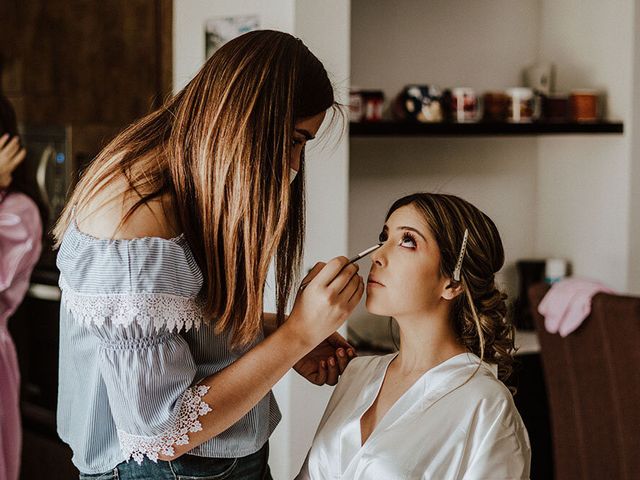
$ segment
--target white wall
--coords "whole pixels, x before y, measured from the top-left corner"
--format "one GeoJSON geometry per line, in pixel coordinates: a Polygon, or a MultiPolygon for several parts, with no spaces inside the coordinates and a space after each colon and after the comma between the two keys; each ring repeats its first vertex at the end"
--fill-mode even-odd
{"type": "MultiPolygon", "coordinates": [[[[315,141],[310,143],[306,155],[307,218],[304,266],[306,272],[318,261],[324,261],[347,252],[348,186],[348,138],[341,134],[342,123],[336,121],[328,131],[326,121],[315,141]]],[[[286,409],[282,406],[284,417],[270,444],[273,452],[270,463],[274,478],[283,479],[292,478],[297,474],[310,446],[321,416],[332,391],[332,387],[316,387],[292,371],[278,386],[276,392],[279,401],[285,398],[289,400],[286,409]]],[[[348,101],[349,56],[349,24],[350,2],[345,0],[296,0],[295,5],[294,32],[323,63],[334,85],[337,101],[344,103],[348,101]]]]}
{"type": "Polygon", "coordinates": [[[627,291],[628,285],[631,205],[630,201],[631,145],[633,50],[634,0],[620,0],[609,2],[594,0],[543,0],[540,57],[558,64],[558,89],[567,91],[572,88],[591,87],[606,90],[608,101],[608,117],[625,121],[625,135],[542,137],[539,142],[538,199],[539,203],[536,236],[536,255],[561,255],[571,260],[575,274],[599,279],[621,291],[627,291]]]}
{"type": "Polygon", "coordinates": [[[260,18],[260,28],[280,30],[293,33],[293,26],[294,4],[293,0],[271,0],[267,1],[252,0],[174,0],[173,41],[173,80],[174,92],[181,90],[200,68],[205,61],[205,23],[209,18],[257,14],[260,18]]]}
{"type": "MultiPolygon", "coordinates": [[[[387,208],[396,197],[419,190],[433,190],[460,195],[477,205],[496,221],[506,250],[506,264],[498,278],[510,293],[515,294],[517,283],[514,261],[523,258],[565,257],[572,263],[575,274],[599,279],[619,290],[630,290],[629,275],[635,278],[636,292],[640,287],[640,250],[640,220],[633,206],[640,207],[640,167],[632,168],[640,152],[640,141],[636,132],[635,154],[631,154],[632,105],[640,105],[639,90],[635,90],[635,103],[629,102],[640,77],[637,59],[634,76],[633,45],[640,37],[633,25],[640,27],[633,0],[606,2],[573,0],[482,1],[352,0],[352,84],[364,88],[381,88],[390,100],[406,83],[423,83],[444,86],[470,86],[480,91],[520,85],[522,68],[538,61],[552,61],[557,68],[557,90],[566,91],[575,88],[600,88],[608,94],[608,117],[625,121],[625,135],[572,135],[511,138],[355,138],[351,140],[349,245],[352,252],[374,243],[387,208]]],[[[358,334],[387,337],[387,320],[369,316],[361,305],[349,324],[358,334]]]]}
{"type": "MultiPolygon", "coordinates": [[[[336,87],[337,99],[344,103],[348,101],[349,55],[349,26],[350,2],[342,0],[315,2],[311,0],[174,0],[174,60],[173,65],[174,91],[179,91],[193,76],[203,64],[205,55],[204,28],[206,19],[234,15],[258,14],[261,19],[260,27],[285,31],[299,36],[324,64],[336,87]]],[[[317,262],[347,253],[348,153],[348,137],[339,135],[339,123],[327,131],[327,123],[321,128],[319,145],[310,145],[306,155],[307,163],[308,219],[305,263],[305,270],[317,262]]],[[[274,478],[282,479],[291,478],[297,473],[307,452],[317,425],[332,389],[328,387],[315,387],[292,371],[273,389],[283,414],[283,419],[270,440],[270,464],[274,478]]],[[[274,311],[273,291],[266,294],[265,309],[274,311]]]]}
{"type": "Polygon", "coordinates": [[[388,96],[397,94],[403,86],[409,83],[424,83],[445,86],[469,86],[479,90],[503,88],[520,85],[521,69],[536,60],[540,23],[540,0],[488,0],[480,1],[458,0],[352,0],[352,84],[364,88],[383,89],[388,96]]]}
{"type": "MultiPolygon", "coordinates": [[[[536,199],[536,187],[535,183],[537,152],[535,139],[467,138],[382,139],[360,138],[351,141],[349,227],[351,252],[357,252],[376,242],[387,210],[396,199],[406,194],[423,191],[458,194],[490,215],[501,233],[506,254],[506,266],[497,278],[512,294],[516,284],[515,259],[530,258],[534,250],[534,230],[536,199]]],[[[358,334],[381,338],[388,337],[388,322],[386,318],[368,315],[362,303],[348,323],[358,334]]],[[[364,273],[368,272],[370,260],[360,262],[364,273]]]]}
{"type": "MultiPolygon", "coordinates": [[[[469,86],[480,92],[520,85],[522,69],[537,61],[538,53],[541,9],[540,0],[471,2],[463,0],[402,0],[391,2],[380,0],[352,0],[352,84],[365,88],[381,88],[390,100],[408,83],[434,84],[442,87],[469,86]]],[[[515,261],[522,258],[531,258],[535,251],[537,141],[535,137],[509,138],[355,138],[351,140],[349,215],[349,246],[353,253],[376,242],[386,211],[393,201],[403,195],[419,191],[436,191],[458,195],[477,205],[497,223],[505,248],[507,261],[497,280],[512,294],[516,291],[515,261]]],[[[362,304],[348,325],[360,334],[387,337],[388,320],[368,315],[362,304]]]]}
{"type": "Polygon", "coordinates": [[[633,92],[631,97],[632,113],[630,121],[624,126],[631,138],[631,173],[630,177],[631,187],[631,205],[629,213],[630,229],[629,287],[629,291],[640,295],[640,216],[637,212],[640,212],[640,107],[640,61],[640,5],[636,1],[634,16],[633,63],[633,73],[632,84],[633,92]]]}

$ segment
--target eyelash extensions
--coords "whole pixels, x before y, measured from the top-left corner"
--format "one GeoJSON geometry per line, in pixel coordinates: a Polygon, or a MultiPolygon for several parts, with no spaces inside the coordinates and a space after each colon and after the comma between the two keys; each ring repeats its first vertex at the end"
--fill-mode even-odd
{"type": "MultiPolygon", "coordinates": [[[[405,231],[406,232],[403,232],[402,238],[400,244],[401,244],[407,240],[412,242],[413,246],[412,248],[416,248],[417,244],[417,242],[415,236],[410,233],[405,231]]],[[[388,237],[387,233],[383,231],[383,232],[380,233],[379,238],[379,242],[383,243],[383,242],[387,241],[388,237]]]]}
{"type": "Polygon", "coordinates": [[[408,240],[412,242],[413,246],[412,248],[416,248],[417,246],[417,244],[415,236],[408,232],[404,232],[402,237],[402,241],[401,244],[408,240]]]}

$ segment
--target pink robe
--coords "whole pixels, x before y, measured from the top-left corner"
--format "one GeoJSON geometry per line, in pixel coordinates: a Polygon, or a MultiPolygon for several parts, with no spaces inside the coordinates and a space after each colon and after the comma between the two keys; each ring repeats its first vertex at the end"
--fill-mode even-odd
{"type": "Polygon", "coordinates": [[[19,406],[19,373],[15,346],[8,332],[7,325],[8,320],[21,303],[28,289],[31,273],[40,255],[42,228],[39,212],[34,202],[26,195],[19,193],[10,193],[0,203],[0,480],[17,480],[20,466],[21,432],[19,406]]]}

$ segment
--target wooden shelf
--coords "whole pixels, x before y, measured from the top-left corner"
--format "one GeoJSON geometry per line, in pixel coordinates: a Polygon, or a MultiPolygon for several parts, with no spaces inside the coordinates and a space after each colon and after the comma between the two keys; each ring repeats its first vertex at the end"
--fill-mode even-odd
{"type": "Polygon", "coordinates": [[[570,134],[623,134],[623,122],[604,121],[589,123],[560,123],[556,122],[508,123],[483,122],[475,123],[424,123],[385,121],[373,122],[350,123],[350,137],[412,136],[416,137],[425,136],[518,136],[570,134]]]}

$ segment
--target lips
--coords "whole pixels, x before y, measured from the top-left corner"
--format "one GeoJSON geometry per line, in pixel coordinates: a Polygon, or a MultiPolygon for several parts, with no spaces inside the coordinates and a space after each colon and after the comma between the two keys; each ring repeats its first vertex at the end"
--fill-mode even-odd
{"type": "Polygon", "coordinates": [[[374,277],[373,276],[369,276],[368,279],[368,284],[372,284],[382,286],[384,286],[384,284],[383,284],[374,277]]]}

